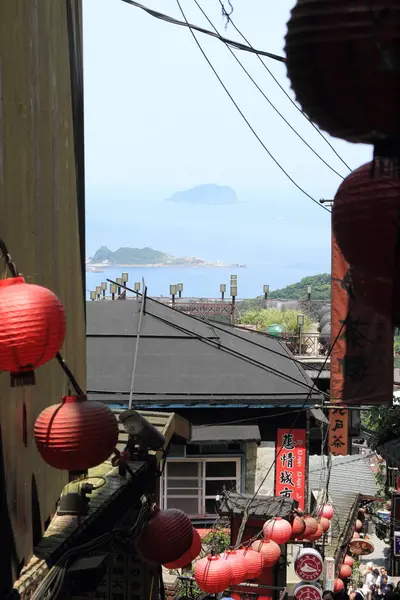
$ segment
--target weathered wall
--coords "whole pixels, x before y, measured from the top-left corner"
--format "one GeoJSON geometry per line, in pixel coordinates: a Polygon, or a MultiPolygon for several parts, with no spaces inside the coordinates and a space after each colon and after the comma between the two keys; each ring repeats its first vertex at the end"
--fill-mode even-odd
{"type": "MultiPolygon", "coordinates": [[[[13,0],[0,3],[0,237],[4,239],[19,269],[28,281],[44,285],[55,291],[63,301],[67,317],[67,337],[62,352],[81,385],[85,387],[85,331],[80,248],[71,98],[69,54],[65,1],[43,0],[13,0]]],[[[33,544],[40,538],[43,525],[55,509],[57,499],[68,475],[46,466],[39,457],[33,438],[33,425],[38,414],[45,406],[59,401],[68,391],[68,382],[57,363],[53,361],[37,371],[37,384],[35,388],[10,389],[8,374],[0,375],[0,429],[2,454],[0,458],[0,509],[2,545],[0,575],[0,595],[2,599],[18,566],[31,557],[33,544]],[[27,433],[24,441],[24,426],[27,433]]],[[[3,263],[0,263],[0,277],[4,274],[3,263]]]]}

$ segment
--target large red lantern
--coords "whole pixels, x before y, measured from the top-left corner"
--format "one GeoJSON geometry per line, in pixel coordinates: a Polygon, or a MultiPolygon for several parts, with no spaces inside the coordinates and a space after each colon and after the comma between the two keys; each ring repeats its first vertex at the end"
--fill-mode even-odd
{"type": "Polygon", "coordinates": [[[318,523],[316,519],[308,515],[304,519],[306,525],[306,529],[303,535],[303,539],[308,539],[317,532],[318,528],[318,523]]]}
{"type": "Polygon", "coordinates": [[[292,539],[301,539],[306,529],[306,524],[303,518],[299,517],[300,516],[295,516],[292,525],[292,539]]]}
{"type": "Polygon", "coordinates": [[[341,579],[346,579],[351,577],[352,573],[352,569],[349,565],[343,564],[342,565],[340,569],[339,574],[339,575],[341,579]]]}
{"type": "Polygon", "coordinates": [[[62,303],[52,291],[44,287],[26,283],[22,276],[0,280],[0,371],[7,371],[11,373],[11,386],[31,385],[35,384],[34,370],[54,358],[64,342],[65,332],[65,316],[62,303]]]}
{"type": "Polygon", "coordinates": [[[246,560],[241,553],[237,553],[235,550],[231,550],[227,549],[221,556],[221,559],[227,561],[231,568],[231,584],[239,584],[243,582],[247,579],[248,573],[246,560]]]}
{"type": "Polygon", "coordinates": [[[357,519],[355,523],[355,529],[358,533],[359,532],[362,530],[363,526],[363,524],[361,520],[359,519],[357,519]]]}
{"type": "Polygon", "coordinates": [[[353,171],[341,184],[335,196],[332,214],[332,224],[336,240],[344,257],[351,267],[369,277],[392,281],[395,271],[400,265],[400,255],[396,251],[400,221],[400,178],[394,177],[388,169],[384,170],[373,169],[374,163],[370,162],[353,171]]]}
{"type": "Polygon", "coordinates": [[[85,395],[80,396],[68,396],[63,398],[62,403],[49,406],[40,413],[36,420],[34,428],[34,436],[39,453],[45,462],[58,469],[73,471],[85,471],[90,468],[98,465],[108,459],[113,452],[118,442],[118,424],[114,414],[105,404],[87,400],[85,395]]]}
{"type": "Polygon", "coordinates": [[[320,520],[319,524],[320,524],[324,533],[328,531],[330,526],[330,521],[329,519],[325,517],[321,517],[320,520]]]}
{"type": "Polygon", "coordinates": [[[151,563],[158,564],[166,564],[177,560],[190,550],[193,538],[193,526],[188,516],[182,511],[178,509],[168,509],[163,511],[156,509],[152,514],[149,520],[144,526],[136,542],[136,547],[138,552],[143,559],[151,563]]]}
{"type": "MultiPolygon", "coordinates": [[[[400,6],[397,0],[381,0],[373,5],[366,0],[361,0],[351,4],[346,0],[331,2],[324,0],[297,0],[289,21],[285,49],[288,75],[297,99],[306,115],[321,128],[333,136],[352,142],[381,144],[393,139],[398,143],[400,132],[399,104],[400,84],[396,65],[400,64],[400,6]]],[[[391,154],[391,147],[384,149],[383,155],[391,154]]]]}
{"type": "Polygon", "coordinates": [[[292,527],[289,522],[281,517],[274,517],[264,523],[263,530],[263,534],[265,539],[269,539],[276,542],[278,545],[285,544],[289,541],[292,535],[292,527]]]}
{"type": "Polygon", "coordinates": [[[261,554],[263,558],[263,566],[267,567],[275,565],[279,559],[280,555],[280,549],[279,545],[275,542],[271,540],[257,540],[252,543],[252,548],[261,554]]]}
{"type": "Polygon", "coordinates": [[[334,591],[335,593],[344,590],[344,582],[339,578],[338,578],[334,580],[334,591]]]}
{"type": "Polygon", "coordinates": [[[229,562],[221,559],[218,555],[213,555],[199,560],[196,564],[194,570],[194,575],[197,585],[201,590],[211,594],[223,592],[230,585],[232,572],[229,562]]]}
{"type": "Polygon", "coordinates": [[[164,564],[167,569],[176,569],[183,568],[187,566],[193,562],[199,555],[202,547],[202,543],[200,535],[196,529],[193,529],[193,535],[192,542],[191,546],[188,551],[183,554],[180,558],[174,561],[164,564]]]}
{"type": "Polygon", "coordinates": [[[355,561],[354,560],[351,556],[347,555],[346,555],[343,562],[344,565],[348,565],[349,567],[353,567],[355,561]]]}
{"type": "Polygon", "coordinates": [[[322,525],[319,523],[318,522],[317,529],[313,534],[309,534],[307,539],[312,542],[316,541],[322,537],[324,533],[324,531],[322,525]]]}
{"type": "Polygon", "coordinates": [[[260,575],[263,568],[264,563],[262,555],[258,552],[257,552],[252,548],[242,548],[238,550],[237,549],[237,553],[242,555],[246,561],[247,569],[247,577],[252,580],[257,579],[260,575]]]}
{"type": "Polygon", "coordinates": [[[323,517],[330,520],[333,518],[334,514],[334,510],[331,504],[324,504],[320,512],[321,516],[322,517],[323,517]]]}

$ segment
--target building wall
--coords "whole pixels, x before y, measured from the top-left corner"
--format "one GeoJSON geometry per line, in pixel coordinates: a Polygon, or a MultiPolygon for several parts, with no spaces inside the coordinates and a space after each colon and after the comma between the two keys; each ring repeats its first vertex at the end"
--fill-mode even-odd
{"type": "MultiPolygon", "coordinates": [[[[77,199],[66,7],[67,3],[50,0],[15,0],[0,3],[0,199],[1,215],[0,236],[5,242],[20,271],[28,281],[50,287],[64,302],[67,319],[67,336],[62,352],[81,385],[85,388],[85,328],[79,226],[77,199]]],[[[39,412],[68,393],[68,381],[58,365],[54,360],[37,371],[37,386],[28,388],[10,388],[8,375],[3,373],[0,378],[0,433],[1,439],[0,478],[1,501],[0,512],[3,550],[0,571],[0,598],[4,595],[19,568],[31,558],[33,546],[40,538],[44,525],[54,511],[61,490],[67,480],[67,474],[46,466],[40,458],[33,439],[33,425],[39,412]]],[[[0,262],[0,273],[4,272],[4,263],[0,262]]]]}
{"type": "Polygon", "coordinates": [[[260,487],[259,494],[262,495],[274,495],[275,473],[275,467],[272,467],[267,477],[265,478],[266,474],[275,460],[275,442],[261,442],[257,450],[255,479],[256,490],[260,487]]]}

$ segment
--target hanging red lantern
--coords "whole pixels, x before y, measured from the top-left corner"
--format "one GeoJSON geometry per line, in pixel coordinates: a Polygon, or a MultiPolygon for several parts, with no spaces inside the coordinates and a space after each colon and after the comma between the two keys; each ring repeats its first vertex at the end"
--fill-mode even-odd
{"type": "Polygon", "coordinates": [[[355,523],[355,529],[358,533],[359,532],[362,530],[363,525],[361,520],[357,519],[355,523]]]}
{"type": "Polygon", "coordinates": [[[227,549],[220,557],[223,560],[227,561],[231,568],[231,584],[239,584],[243,582],[247,579],[248,573],[247,568],[247,564],[242,554],[238,553],[234,550],[227,549]]]}
{"type": "Polygon", "coordinates": [[[301,539],[306,529],[306,524],[303,518],[299,517],[300,516],[295,516],[292,525],[292,539],[301,539]]]}
{"type": "Polygon", "coordinates": [[[308,515],[304,519],[306,525],[306,529],[303,535],[303,539],[307,539],[308,540],[310,536],[315,534],[317,531],[318,527],[318,523],[315,518],[312,517],[308,515]]]}
{"type": "Polygon", "coordinates": [[[352,536],[353,541],[355,539],[359,539],[360,537],[359,533],[355,532],[354,532],[352,536]]]}
{"type": "Polygon", "coordinates": [[[202,591],[213,594],[222,592],[230,585],[232,572],[230,565],[227,560],[223,560],[217,555],[212,555],[197,561],[194,570],[194,575],[197,585],[202,591]]]}
{"type": "Polygon", "coordinates": [[[324,533],[324,531],[321,524],[319,523],[318,523],[316,532],[312,534],[308,535],[308,537],[307,539],[312,542],[316,541],[322,537],[324,533]]]}
{"type": "Polygon", "coordinates": [[[349,565],[345,564],[342,564],[342,565],[339,572],[339,577],[342,579],[347,579],[351,577],[352,573],[352,569],[349,565]]]}
{"type": "Polygon", "coordinates": [[[292,535],[292,527],[289,522],[281,517],[274,517],[264,523],[263,530],[263,534],[265,539],[269,539],[276,542],[278,545],[285,544],[289,541],[292,535]]]}
{"type": "Polygon", "coordinates": [[[41,412],[37,418],[34,427],[34,436],[39,453],[45,462],[58,469],[72,471],[85,471],[90,468],[98,465],[108,459],[113,452],[118,442],[118,424],[114,414],[105,404],[87,400],[86,395],[76,396],[64,397],[61,404],[56,404],[48,407],[41,412]]]}
{"type": "MultiPolygon", "coordinates": [[[[373,7],[365,0],[358,1],[356,6],[350,5],[347,0],[337,0],[333,4],[324,0],[298,0],[292,11],[288,26],[285,49],[288,75],[297,100],[308,117],[322,129],[331,135],[351,142],[388,144],[394,137],[395,143],[400,137],[400,126],[398,97],[400,89],[396,65],[400,64],[400,7],[397,0],[380,0],[379,4],[373,7]]],[[[390,154],[390,145],[382,154],[390,154]]]]}
{"type": "Polygon", "coordinates": [[[257,540],[252,543],[252,548],[261,554],[263,558],[263,567],[267,567],[275,565],[279,559],[280,555],[280,549],[279,545],[275,542],[271,540],[257,540]]]}
{"type": "Polygon", "coordinates": [[[252,580],[258,578],[262,571],[264,562],[262,555],[251,548],[242,548],[238,550],[237,549],[237,553],[242,555],[246,561],[247,571],[247,577],[252,580]]]}
{"type": "Polygon", "coordinates": [[[324,504],[320,512],[320,516],[330,520],[333,518],[334,514],[334,510],[331,504],[324,504]]]}
{"type": "Polygon", "coordinates": [[[354,560],[351,556],[347,555],[346,555],[343,562],[344,565],[348,565],[349,567],[353,567],[354,563],[354,560]]]}
{"type": "Polygon", "coordinates": [[[54,358],[64,342],[65,332],[65,316],[63,306],[58,297],[50,290],[42,286],[25,283],[23,276],[0,280],[0,371],[7,371],[11,373],[11,386],[34,385],[35,381],[34,370],[54,358]]]}
{"type": "Polygon", "coordinates": [[[193,534],[192,543],[188,551],[183,554],[180,558],[174,561],[163,564],[168,569],[176,569],[183,568],[191,564],[199,555],[202,547],[202,543],[200,535],[196,529],[193,529],[193,534]]]}
{"type": "Polygon", "coordinates": [[[369,162],[352,172],[341,184],[335,196],[332,214],[332,224],[336,240],[347,262],[356,270],[362,273],[367,277],[378,278],[391,282],[400,262],[400,256],[396,250],[400,220],[400,178],[394,176],[388,169],[384,170],[374,169],[374,162],[369,162]]]}
{"type": "Polygon", "coordinates": [[[325,517],[321,517],[320,520],[320,524],[324,533],[328,531],[330,526],[330,521],[329,519],[325,517]]]}
{"type": "Polygon", "coordinates": [[[341,578],[337,578],[334,582],[334,591],[335,593],[344,590],[344,583],[341,578]]]}
{"type": "Polygon", "coordinates": [[[188,516],[182,511],[178,509],[168,509],[162,511],[156,507],[148,521],[144,526],[136,542],[136,548],[141,557],[148,562],[156,564],[166,564],[177,560],[184,554],[190,550],[193,538],[193,526],[188,516]]]}

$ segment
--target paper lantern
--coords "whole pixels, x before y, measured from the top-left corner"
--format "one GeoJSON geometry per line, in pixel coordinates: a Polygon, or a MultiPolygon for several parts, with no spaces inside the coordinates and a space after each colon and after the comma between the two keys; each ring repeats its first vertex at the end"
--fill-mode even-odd
{"type": "Polygon", "coordinates": [[[352,536],[353,541],[354,540],[357,539],[361,538],[360,537],[359,533],[355,532],[354,532],[352,536]]]}
{"type": "Polygon", "coordinates": [[[355,529],[358,533],[359,532],[362,530],[363,525],[361,520],[359,519],[357,519],[355,523],[355,529]]]}
{"type": "Polygon", "coordinates": [[[193,529],[193,535],[192,542],[191,546],[188,551],[183,554],[180,558],[172,562],[166,563],[164,566],[168,569],[177,569],[185,567],[192,563],[199,555],[201,551],[202,545],[201,539],[200,535],[196,529],[193,529]]]}
{"type": "Polygon", "coordinates": [[[292,539],[301,539],[306,529],[306,524],[303,518],[299,517],[300,516],[295,516],[295,517],[292,524],[292,539]]]}
{"type": "Polygon", "coordinates": [[[231,584],[238,584],[244,582],[247,578],[248,573],[247,568],[247,564],[242,554],[238,553],[234,550],[227,549],[220,557],[223,560],[227,561],[231,568],[231,584]]]}
{"type": "Polygon", "coordinates": [[[352,569],[349,565],[345,564],[342,564],[342,565],[339,572],[339,577],[342,579],[346,579],[351,577],[352,573],[352,569]]]}
{"type": "Polygon", "coordinates": [[[312,542],[316,541],[322,537],[324,533],[324,531],[321,524],[319,523],[318,522],[317,529],[313,534],[309,534],[307,539],[312,542]]]}
{"type": "Polygon", "coordinates": [[[330,520],[333,518],[334,514],[334,510],[331,504],[325,504],[322,508],[320,512],[321,516],[330,520]]]}
{"type": "Polygon", "coordinates": [[[263,558],[263,566],[267,567],[275,565],[279,559],[280,555],[280,549],[279,545],[275,542],[271,540],[267,540],[257,540],[252,543],[252,548],[261,554],[263,558]]]}
{"type": "Polygon", "coordinates": [[[308,117],[322,129],[331,135],[350,142],[363,143],[373,143],[400,138],[399,98],[400,84],[395,65],[400,64],[400,7],[397,0],[381,0],[373,6],[366,0],[358,0],[355,6],[346,0],[331,2],[324,0],[298,0],[292,11],[288,26],[285,48],[288,75],[297,100],[308,117]]]}
{"type": "Polygon", "coordinates": [[[156,509],[152,514],[149,520],[142,529],[136,542],[136,548],[141,557],[148,562],[156,564],[166,564],[177,560],[190,550],[193,539],[193,526],[188,516],[180,510],[176,509],[168,509],[163,511],[156,509]]]}
{"type": "Polygon", "coordinates": [[[223,560],[217,555],[213,555],[199,560],[196,563],[194,570],[194,575],[197,585],[202,591],[213,594],[222,592],[230,585],[231,579],[231,567],[227,560],[223,560]]]}
{"type": "Polygon", "coordinates": [[[242,555],[246,561],[247,571],[247,575],[248,579],[257,579],[261,573],[264,563],[262,555],[258,552],[251,548],[242,548],[238,550],[237,549],[237,553],[242,555]]]}
{"type": "Polygon", "coordinates": [[[330,525],[330,521],[329,519],[325,517],[321,517],[319,522],[322,528],[323,532],[327,532],[329,529],[330,525]]]}
{"type": "Polygon", "coordinates": [[[54,358],[64,342],[65,332],[65,319],[64,310],[61,302],[53,292],[42,286],[26,283],[23,277],[0,280],[0,371],[11,372],[11,386],[34,385],[35,381],[34,370],[54,358]]]}
{"type": "Polygon", "coordinates": [[[400,265],[400,254],[396,251],[398,231],[398,226],[400,218],[400,178],[392,175],[388,169],[384,170],[375,169],[372,175],[374,163],[370,162],[353,171],[341,184],[335,196],[332,214],[332,224],[336,240],[346,260],[353,268],[367,276],[391,282],[400,265]]]}
{"type": "Polygon", "coordinates": [[[44,409],[37,417],[34,428],[34,436],[39,453],[45,462],[58,469],[72,471],[85,471],[100,464],[109,458],[118,443],[118,424],[114,414],[105,404],[87,400],[85,395],[79,396],[65,396],[60,404],[55,404],[44,409]]]}
{"type": "Polygon", "coordinates": [[[306,529],[303,535],[303,539],[309,539],[309,536],[315,534],[317,531],[318,527],[318,523],[315,518],[314,518],[310,516],[306,516],[304,519],[306,525],[306,529]]]}
{"type": "Polygon", "coordinates": [[[263,534],[265,539],[269,539],[276,542],[278,545],[285,544],[289,541],[292,535],[292,527],[289,522],[281,517],[275,517],[265,522],[263,528],[263,534]]]}
{"type": "Polygon", "coordinates": [[[353,567],[354,563],[354,560],[351,556],[347,555],[346,555],[343,562],[344,565],[348,565],[349,567],[353,567]]]}
{"type": "Polygon", "coordinates": [[[344,590],[344,583],[340,578],[336,578],[334,582],[334,591],[335,593],[344,590]]]}

